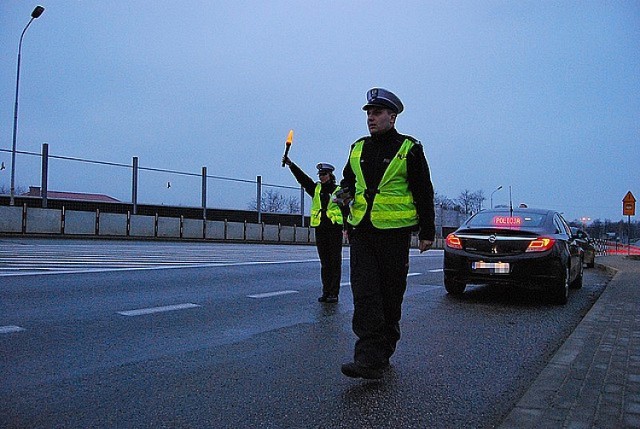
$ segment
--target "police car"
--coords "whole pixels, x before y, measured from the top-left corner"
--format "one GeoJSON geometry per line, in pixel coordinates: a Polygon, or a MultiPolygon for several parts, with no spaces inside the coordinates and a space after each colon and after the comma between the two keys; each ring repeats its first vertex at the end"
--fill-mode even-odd
{"type": "Polygon", "coordinates": [[[519,207],[514,209],[508,208],[483,210],[471,217],[458,229],[446,237],[444,253],[444,283],[447,293],[454,295],[462,294],[468,284],[485,284],[496,283],[545,291],[556,304],[567,304],[569,288],[581,288],[583,280],[583,252],[566,221],[557,211],[519,207]]]}

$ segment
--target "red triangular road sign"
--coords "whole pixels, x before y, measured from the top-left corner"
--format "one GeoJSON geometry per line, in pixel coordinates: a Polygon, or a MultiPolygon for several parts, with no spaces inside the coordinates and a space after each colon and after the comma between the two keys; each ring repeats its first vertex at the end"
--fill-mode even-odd
{"type": "Polygon", "coordinates": [[[630,203],[628,202],[634,203],[636,202],[636,198],[634,196],[631,192],[632,191],[628,191],[622,201],[626,203],[630,203]]]}

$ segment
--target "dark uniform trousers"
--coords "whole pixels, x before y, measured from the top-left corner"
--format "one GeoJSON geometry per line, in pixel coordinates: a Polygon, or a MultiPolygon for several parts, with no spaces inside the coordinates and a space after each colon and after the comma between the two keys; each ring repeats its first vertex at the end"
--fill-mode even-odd
{"type": "Polygon", "coordinates": [[[353,330],[358,338],[355,345],[354,362],[374,367],[384,365],[395,351],[396,345],[400,338],[400,330],[401,308],[406,287],[409,262],[410,232],[403,230],[387,230],[359,231],[355,229],[350,237],[351,247],[350,261],[351,273],[351,285],[354,299],[353,330]]]}
{"type": "Polygon", "coordinates": [[[316,228],[316,245],[321,264],[321,275],[323,295],[332,295],[337,296],[339,295],[341,275],[342,259],[342,246],[343,234],[341,225],[332,225],[329,227],[320,227],[316,228]]]}

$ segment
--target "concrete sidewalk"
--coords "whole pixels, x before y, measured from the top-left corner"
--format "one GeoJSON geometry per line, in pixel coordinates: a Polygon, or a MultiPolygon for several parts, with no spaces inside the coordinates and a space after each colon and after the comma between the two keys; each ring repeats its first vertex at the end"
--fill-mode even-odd
{"type": "Polygon", "coordinates": [[[640,257],[604,256],[596,258],[596,267],[614,272],[614,276],[600,297],[501,425],[500,428],[640,428],[640,257]]]}

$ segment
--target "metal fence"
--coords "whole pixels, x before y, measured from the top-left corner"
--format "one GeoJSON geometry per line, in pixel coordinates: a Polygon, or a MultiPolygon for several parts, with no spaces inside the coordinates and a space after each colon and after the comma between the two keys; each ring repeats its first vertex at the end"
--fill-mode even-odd
{"type": "MultiPolygon", "coordinates": [[[[300,203],[285,207],[284,213],[296,213],[300,215],[300,225],[305,227],[305,199],[309,199],[302,188],[263,182],[261,175],[251,180],[212,175],[203,166],[200,172],[188,172],[162,168],[143,166],[137,157],[132,157],[131,164],[87,159],[76,157],[53,155],[49,153],[48,144],[43,143],[41,153],[16,150],[16,156],[20,160],[21,181],[31,184],[38,183],[40,188],[37,197],[41,198],[43,208],[47,208],[49,195],[54,190],[48,184],[53,183],[56,191],[86,194],[99,194],[113,197],[120,201],[131,204],[131,214],[137,214],[140,205],[151,205],[167,207],[197,208],[203,219],[207,218],[207,209],[251,210],[257,213],[258,223],[262,222],[264,209],[263,198],[275,192],[285,201],[300,203]],[[65,184],[61,190],[59,184],[65,184]]],[[[436,211],[436,225],[438,236],[442,237],[462,223],[468,217],[460,212],[437,206],[436,211]]],[[[9,149],[0,149],[0,152],[11,153],[9,149]]],[[[0,185],[5,181],[0,175],[0,185]]]]}
{"type": "MultiPolygon", "coordinates": [[[[207,167],[202,167],[201,172],[188,172],[140,165],[138,157],[132,157],[131,164],[95,160],[49,154],[48,146],[45,142],[40,153],[17,151],[27,183],[38,183],[43,206],[47,208],[47,199],[51,190],[49,183],[72,183],[63,189],[54,189],[59,192],[106,195],[125,202],[130,202],[133,207],[133,215],[137,213],[138,204],[150,204],[201,208],[206,215],[206,208],[214,205],[219,208],[257,211],[259,220],[263,209],[262,198],[270,189],[274,190],[285,199],[294,199],[299,201],[296,212],[301,215],[301,224],[304,224],[305,197],[302,188],[275,184],[264,182],[260,175],[254,180],[240,179],[208,174],[207,167]],[[91,184],[87,185],[86,177],[92,177],[91,184]]],[[[12,152],[0,148],[0,152],[12,152]]]]}

